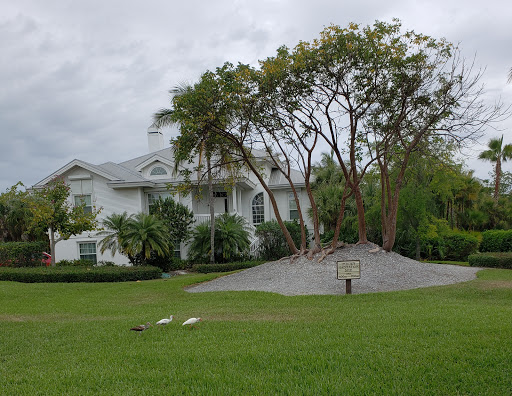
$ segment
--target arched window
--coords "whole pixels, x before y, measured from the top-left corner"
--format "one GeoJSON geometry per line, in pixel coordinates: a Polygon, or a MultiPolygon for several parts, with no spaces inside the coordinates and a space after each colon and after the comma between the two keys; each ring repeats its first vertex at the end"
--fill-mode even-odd
{"type": "Polygon", "coordinates": [[[157,166],[153,168],[150,173],[150,176],[156,176],[167,175],[167,171],[162,167],[161,166],[157,166]]]}
{"type": "Polygon", "coordinates": [[[253,198],[252,203],[252,220],[254,225],[257,225],[263,222],[264,222],[264,201],[263,192],[259,193],[253,198]]]}

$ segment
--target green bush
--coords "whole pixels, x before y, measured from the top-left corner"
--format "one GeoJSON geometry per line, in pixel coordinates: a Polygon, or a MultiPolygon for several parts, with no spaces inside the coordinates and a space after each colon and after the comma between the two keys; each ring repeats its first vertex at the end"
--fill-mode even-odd
{"type": "Polygon", "coordinates": [[[90,267],[94,266],[94,261],[85,259],[75,259],[71,260],[63,259],[64,260],[59,260],[56,264],[56,266],[65,267],[71,267],[69,266],[78,267],[90,267]]]}
{"type": "Polygon", "coordinates": [[[453,232],[442,237],[442,243],[444,246],[444,255],[446,260],[462,261],[466,261],[469,255],[477,252],[479,242],[477,237],[464,233],[457,233],[453,232]]]}
{"type": "MultiPolygon", "coordinates": [[[[256,227],[256,236],[260,239],[259,254],[260,258],[267,260],[276,260],[291,254],[291,252],[285,239],[282,231],[277,221],[273,220],[272,221],[264,222],[256,227]]],[[[300,224],[296,221],[285,221],[284,223],[287,229],[290,233],[296,247],[300,247],[301,243],[301,233],[300,224]]],[[[309,244],[309,232],[306,226],[306,238],[309,244]]]]}
{"type": "Polygon", "coordinates": [[[486,267],[497,268],[512,269],[512,253],[508,252],[489,252],[487,253],[483,253],[471,255],[468,257],[469,265],[476,267],[486,267]]]}
{"type": "Polygon", "coordinates": [[[109,266],[91,267],[72,266],[64,267],[59,267],[14,268],[0,268],[0,281],[14,281],[28,283],[48,283],[63,282],[67,283],[76,282],[115,282],[132,281],[154,279],[160,278],[162,271],[158,268],[150,266],[130,267],[109,266]]]}
{"type": "Polygon", "coordinates": [[[148,265],[160,268],[164,272],[166,272],[178,270],[186,268],[186,262],[176,257],[168,257],[170,256],[163,257],[159,256],[152,250],[151,256],[147,261],[148,265]]]}
{"type": "Polygon", "coordinates": [[[512,252],[512,230],[490,230],[482,233],[482,241],[480,245],[480,252],[512,252]]]}
{"type": "Polygon", "coordinates": [[[0,243],[0,266],[15,267],[27,267],[42,266],[42,259],[41,255],[43,251],[47,250],[47,242],[37,241],[39,242],[10,242],[0,243]]]}
{"type": "Polygon", "coordinates": [[[234,271],[240,269],[244,269],[253,267],[264,263],[264,261],[248,261],[246,262],[237,262],[221,264],[197,264],[192,266],[192,270],[196,272],[202,273],[225,272],[234,271]]]}
{"type": "MultiPolygon", "coordinates": [[[[236,260],[240,260],[247,256],[250,247],[249,234],[246,225],[246,220],[238,215],[225,213],[216,217],[215,222],[214,244],[215,246],[215,261],[218,263],[228,262],[236,260]]],[[[210,242],[210,226],[207,222],[199,225],[192,231],[192,241],[189,247],[189,255],[191,260],[197,262],[205,263],[209,262],[210,242]]]]}

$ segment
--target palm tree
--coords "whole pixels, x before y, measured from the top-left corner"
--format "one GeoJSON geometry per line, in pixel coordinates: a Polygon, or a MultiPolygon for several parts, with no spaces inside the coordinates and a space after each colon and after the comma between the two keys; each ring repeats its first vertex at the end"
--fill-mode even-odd
{"type": "Polygon", "coordinates": [[[512,158],[512,144],[508,144],[503,147],[503,134],[501,138],[496,138],[490,139],[488,144],[489,150],[486,150],[479,154],[479,159],[485,160],[496,163],[495,168],[495,181],[494,198],[496,202],[499,197],[499,189],[501,177],[501,163],[506,161],[512,158]]]}
{"type": "MultiPolygon", "coordinates": [[[[215,198],[213,188],[213,184],[212,159],[217,158],[217,162],[214,166],[222,169],[221,164],[228,170],[233,170],[229,165],[230,157],[226,148],[218,144],[212,136],[212,129],[210,120],[206,123],[204,118],[210,118],[217,110],[212,102],[211,97],[200,94],[195,95],[197,85],[193,86],[186,84],[180,84],[169,91],[173,97],[173,104],[182,99],[190,99],[194,101],[194,108],[196,113],[193,115],[189,114],[179,117],[175,117],[175,108],[167,109],[162,109],[153,115],[153,126],[158,127],[170,126],[181,123],[184,116],[187,120],[189,128],[194,123],[194,132],[185,137],[183,131],[178,140],[183,138],[184,144],[175,144],[175,172],[180,163],[185,160],[190,160],[190,155],[197,152],[199,157],[199,162],[198,166],[199,172],[203,164],[203,157],[206,157],[206,172],[208,184],[210,217],[211,230],[210,231],[210,263],[215,263],[215,198]],[[199,101],[195,96],[200,97],[199,101]]],[[[211,74],[206,73],[203,77],[207,75],[211,78],[211,74]]]]}
{"type": "MultiPolygon", "coordinates": [[[[210,252],[209,256],[211,265],[215,262],[215,257],[214,253],[215,249],[215,199],[213,189],[213,178],[211,166],[211,152],[206,152],[206,162],[208,186],[209,198],[210,222],[210,252]]],[[[153,115],[154,122],[154,126],[158,128],[177,124],[173,117],[174,109],[161,109],[153,115]]],[[[182,83],[168,91],[173,97],[182,96],[193,91],[193,87],[188,84],[182,83]]],[[[201,168],[203,156],[206,150],[206,142],[208,138],[208,132],[206,132],[199,143],[199,166],[201,168]]],[[[175,161],[175,171],[176,173],[181,161],[175,161]]]]}
{"type": "MultiPolygon", "coordinates": [[[[215,239],[215,250],[216,260],[227,262],[238,259],[249,250],[250,242],[248,237],[249,233],[246,228],[246,222],[244,218],[235,214],[224,213],[218,216],[216,220],[217,225],[214,231],[215,239]]],[[[192,233],[192,241],[190,245],[190,252],[193,260],[204,261],[210,254],[211,246],[209,242],[209,236],[211,231],[211,227],[208,223],[204,223],[197,226],[192,233]]]]}
{"type": "Polygon", "coordinates": [[[122,254],[126,254],[125,250],[124,231],[127,224],[133,217],[128,215],[126,211],[121,214],[117,214],[115,213],[107,217],[102,223],[105,230],[97,234],[107,236],[99,242],[99,246],[102,254],[109,249],[114,257],[117,251],[122,254]]]}
{"type": "Polygon", "coordinates": [[[508,79],[508,83],[511,83],[512,81],[512,67],[509,71],[508,79]]]}
{"type": "Polygon", "coordinates": [[[129,220],[123,228],[122,236],[123,247],[132,262],[135,257],[139,256],[144,264],[151,256],[152,250],[159,256],[164,257],[170,253],[170,247],[168,231],[165,222],[152,215],[143,213],[139,213],[129,220]]]}

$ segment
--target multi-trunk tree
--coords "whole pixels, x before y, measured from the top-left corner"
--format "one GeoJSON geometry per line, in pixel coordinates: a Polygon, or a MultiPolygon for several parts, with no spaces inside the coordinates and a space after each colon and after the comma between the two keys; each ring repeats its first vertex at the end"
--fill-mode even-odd
{"type": "MultiPolygon", "coordinates": [[[[504,113],[501,105],[487,106],[482,99],[483,90],[479,85],[481,74],[473,71],[462,58],[459,50],[449,43],[409,31],[403,32],[399,20],[391,23],[378,22],[363,28],[351,23],[346,29],[330,25],[312,42],[301,42],[292,51],[282,46],[274,56],[261,61],[259,69],[244,65],[235,66],[227,64],[213,72],[205,73],[186,98],[178,96],[173,99],[176,117],[181,126],[181,135],[196,141],[207,132],[216,146],[230,150],[235,149],[246,167],[256,175],[268,194],[278,221],[293,254],[305,254],[309,249],[295,246],[281,219],[274,197],[252,154],[255,149],[263,150],[271,163],[287,179],[299,208],[300,203],[291,173],[292,167],[298,167],[304,176],[306,193],[310,201],[314,242],[309,252],[316,253],[321,250],[319,239],[320,229],[316,202],[311,190],[312,160],[320,140],[330,148],[341,169],[345,182],[331,252],[335,249],[348,197],[353,196],[357,207],[359,243],[367,243],[364,198],[361,189],[366,173],[376,163],[380,173],[383,248],[389,252],[395,243],[398,202],[411,155],[419,149],[440,141],[461,145],[478,137],[485,126],[500,120],[504,113]]],[[[300,221],[303,227],[305,213],[301,212],[300,221]]]]}

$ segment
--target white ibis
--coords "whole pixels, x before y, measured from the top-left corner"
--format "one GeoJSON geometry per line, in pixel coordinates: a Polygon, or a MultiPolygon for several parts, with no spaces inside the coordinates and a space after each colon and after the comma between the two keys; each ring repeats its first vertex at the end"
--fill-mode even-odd
{"type": "Polygon", "coordinates": [[[156,321],[156,325],[166,325],[172,321],[173,319],[173,314],[172,316],[171,314],[169,318],[165,318],[160,320],[157,322],[156,321]]]}
{"type": "Polygon", "coordinates": [[[189,327],[189,329],[195,328],[195,324],[202,321],[202,319],[200,318],[191,318],[187,320],[183,323],[183,326],[188,325],[189,327]]]}
{"type": "Polygon", "coordinates": [[[147,329],[152,326],[150,322],[148,322],[144,325],[141,325],[133,327],[129,330],[140,332],[138,333],[141,334],[141,332],[147,329]]]}

